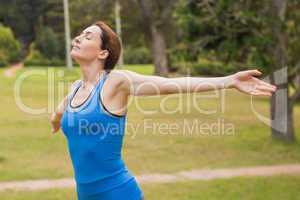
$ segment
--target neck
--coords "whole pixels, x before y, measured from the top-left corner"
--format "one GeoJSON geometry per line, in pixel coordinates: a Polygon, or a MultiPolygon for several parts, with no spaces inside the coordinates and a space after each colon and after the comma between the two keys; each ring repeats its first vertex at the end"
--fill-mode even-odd
{"type": "Polygon", "coordinates": [[[98,81],[100,77],[101,74],[104,73],[104,66],[98,62],[97,63],[93,62],[93,63],[80,64],[80,69],[82,73],[83,86],[91,85],[95,85],[98,81]]]}

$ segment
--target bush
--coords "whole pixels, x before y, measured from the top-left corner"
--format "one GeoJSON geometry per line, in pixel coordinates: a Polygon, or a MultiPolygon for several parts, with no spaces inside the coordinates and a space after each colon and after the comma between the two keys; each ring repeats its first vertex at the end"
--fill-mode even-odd
{"type": "Polygon", "coordinates": [[[41,27],[39,31],[38,32],[35,42],[31,43],[29,51],[29,55],[26,57],[25,62],[25,66],[48,66],[52,65],[56,66],[61,65],[65,65],[65,63],[63,59],[64,57],[64,42],[61,42],[57,34],[49,27],[41,27]]]}
{"type": "Polygon", "coordinates": [[[60,43],[56,34],[50,27],[42,27],[38,33],[35,41],[36,47],[36,49],[40,51],[42,55],[50,59],[57,57],[58,57],[60,49],[60,43]]]}
{"type": "Polygon", "coordinates": [[[210,60],[206,58],[200,57],[202,58],[198,58],[197,62],[193,63],[192,74],[196,74],[212,75],[216,76],[223,75],[226,73],[226,70],[223,64],[217,61],[211,60],[210,60]]]}
{"type": "Polygon", "coordinates": [[[60,66],[65,65],[65,63],[63,60],[53,57],[55,58],[50,58],[50,59],[44,56],[40,51],[36,49],[35,44],[36,43],[31,43],[28,56],[26,58],[24,64],[26,66],[51,66],[49,65],[60,66]]]}
{"type": "Polygon", "coordinates": [[[205,57],[200,57],[196,60],[198,61],[190,62],[180,62],[176,63],[173,65],[179,73],[187,74],[187,73],[192,75],[195,76],[203,75],[208,76],[224,76],[235,73],[235,72],[246,69],[245,66],[238,63],[228,63],[228,64],[215,60],[210,59],[205,57]]]}
{"type": "Polygon", "coordinates": [[[127,64],[147,64],[152,63],[152,57],[150,51],[145,47],[136,47],[134,48],[129,46],[124,49],[124,62],[127,64]]]}
{"type": "Polygon", "coordinates": [[[248,68],[243,64],[235,62],[232,62],[227,64],[222,62],[209,60],[205,58],[202,58],[197,60],[197,62],[192,64],[192,74],[195,75],[199,75],[218,76],[224,76],[232,74],[238,72],[238,71],[247,70],[248,68]]]}
{"type": "Polygon", "coordinates": [[[0,66],[4,66],[10,63],[12,63],[16,62],[20,60],[21,52],[20,43],[15,38],[11,29],[0,24],[0,66]]]}

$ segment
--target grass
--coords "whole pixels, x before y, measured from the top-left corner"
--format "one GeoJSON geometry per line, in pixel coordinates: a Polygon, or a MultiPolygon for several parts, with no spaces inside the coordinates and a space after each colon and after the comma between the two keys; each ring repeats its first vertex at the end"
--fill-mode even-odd
{"type": "MultiPolygon", "coordinates": [[[[154,184],[140,185],[145,195],[145,200],[163,200],[167,199],[176,200],[220,200],[218,199],[227,200],[237,199],[246,200],[283,200],[281,199],[295,200],[300,199],[300,176],[277,176],[273,177],[263,177],[241,178],[237,178],[225,180],[205,181],[196,181],[182,182],[163,184],[154,184]]],[[[40,199],[47,200],[76,199],[76,194],[75,189],[71,188],[72,189],[57,189],[35,192],[24,192],[8,191],[4,193],[1,193],[1,200],[36,200],[40,199]]]]}
{"type": "MultiPolygon", "coordinates": [[[[206,93],[186,95],[169,95],[167,100],[166,96],[136,97],[131,98],[127,120],[127,130],[124,144],[123,157],[129,169],[136,175],[154,172],[173,172],[198,168],[208,168],[231,167],[259,165],[268,165],[300,162],[300,146],[298,141],[290,145],[270,138],[270,128],[259,120],[252,111],[250,97],[229,90],[223,97],[212,97],[212,93],[206,93]],[[201,130],[185,130],[184,122],[188,123],[188,127],[192,127],[193,120],[203,125],[201,130]],[[226,131],[231,130],[229,134],[221,134],[225,132],[217,131],[219,122],[225,126],[226,131]],[[162,127],[159,132],[159,125],[174,127],[172,132],[167,131],[162,127]],[[214,110],[216,112],[209,114],[203,114],[196,108],[208,111],[214,110]],[[161,109],[173,110],[178,108],[182,109],[168,114],[161,109]],[[224,103],[224,111],[219,103],[222,98],[224,103]],[[140,110],[154,111],[154,113],[145,113],[140,110]],[[148,124],[157,126],[156,127],[146,128],[148,124]],[[208,127],[216,127],[209,132],[208,127]],[[197,97],[193,105],[193,97],[197,97]]],[[[52,179],[73,176],[71,162],[68,154],[66,141],[62,131],[54,135],[50,133],[50,126],[48,122],[49,115],[53,108],[49,102],[53,102],[48,97],[48,75],[53,73],[54,81],[53,85],[55,97],[54,105],[58,105],[58,83],[69,83],[81,77],[78,67],[73,72],[61,67],[52,68],[32,67],[19,71],[17,77],[21,77],[26,72],[39,70],[45,75],[32,75],[22,82],[20,95],[24,104],[34,108],[47,108],[44,114],[29,114],[23,111],[16,105],[14,89],[17,79],[3,77],[3,69],[0,70],[0,108],[2,112],[0,116],[0,181],[48,178],[52,179]],[[63,70],[64,76],[59,75],[63,70]]],[[[269,104],[267,98],[255,98],[253,103],[257,111],[265,116],[269,116],[269,104]]],[[[130,70],[145,74],[150,74],[154,71],[151,65],[137,66],[125,66],[130,70]]],[[[300,125],[297,121],[300,117],[300,106],[295,106],[295,120],[296,138],[300,135],[300,125]]],[[[64,86],[66,95],[68,85],[64,86]]]]}

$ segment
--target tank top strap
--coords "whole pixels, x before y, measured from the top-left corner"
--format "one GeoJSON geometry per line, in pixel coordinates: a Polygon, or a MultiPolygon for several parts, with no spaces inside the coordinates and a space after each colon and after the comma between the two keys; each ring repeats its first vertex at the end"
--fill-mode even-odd
{"type": "Polygon", "coordinates": [[[97,88],[97,102],[100,107],[100,110],[105,113],[106,113],[111,116],[118,119],[121,119],[126,117],[127,112],[126,110],[126,114],[122,115],[115,114],[110,112],[105,106],[103,103],[102,98],[103,100],[103,87],[106,80],[107,79],[110,72],[111,71],[106,71],[104,76],[99,85],[99,88],[97,88]]]}
{"type": "Polygon", "coordinates": [[[71,98],[72,100],[74,96],[80,87],[81,85],[82,80],[78,80],[78,81],[74,83],[74,87],[68,96],[68,106],[69,104],[71,100],[71,98]]]}
{"type": "Polygon", "coordinates": [[[103,77],[100,81],[100,82],[97,86],[97,97],[102,90],[102,88],[106,79],[107,79],[109,73],[110,72],[105,70],[103,77]]]}

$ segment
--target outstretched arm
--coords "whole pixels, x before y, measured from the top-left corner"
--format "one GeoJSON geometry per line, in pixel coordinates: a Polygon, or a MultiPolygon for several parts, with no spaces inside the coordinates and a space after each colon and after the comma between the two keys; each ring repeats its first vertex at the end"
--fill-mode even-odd
{"type": "Polygon", "coordinates": [[[150,76],[138,74],[138,73],[127,70],[118,70],[120,79],[122,83],[120,88],[124,91],[129,95],[141,96],[144,95],[159,95],[179,93],[183,93],[200,92],[219,89],[234,88],[241,92],[251,95],[260,96],[271,96],[273,91],[274,93],[277,87],[255,77],[263,74],[257,70],[251,70],[241,71],[234,74],[228,76],[218,77],[205,78],[199,77],[189,77],[167,78],[158,76],[150,75],[150,76]]]}

